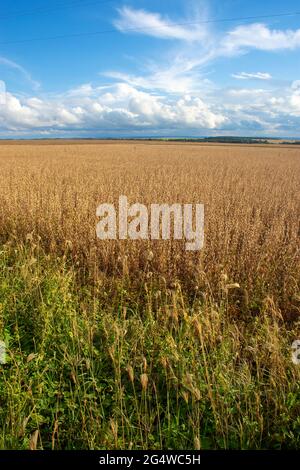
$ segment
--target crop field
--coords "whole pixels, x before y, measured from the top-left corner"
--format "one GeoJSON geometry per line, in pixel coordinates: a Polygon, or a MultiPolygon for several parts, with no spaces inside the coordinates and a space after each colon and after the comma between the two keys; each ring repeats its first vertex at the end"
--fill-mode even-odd
{"type": "Polygon", "coordinates": [[[292,343],[300,338],[300,255],[299,251],[300,217],[300,147],[275,145],[204,145],[191,143],[110,141],[0,143],[0,338],[6,345],[6,363],[0,366],[0,449],[300,449],[300,365],[292,361],[292,343]],[[201,251],[186,251],[184,240],[98,240],[96,232],[96,208],[103,203],[118,204],[119,195],[127,195],[129,203],[153,204],[205,204],[205,245],[201,251]]]}

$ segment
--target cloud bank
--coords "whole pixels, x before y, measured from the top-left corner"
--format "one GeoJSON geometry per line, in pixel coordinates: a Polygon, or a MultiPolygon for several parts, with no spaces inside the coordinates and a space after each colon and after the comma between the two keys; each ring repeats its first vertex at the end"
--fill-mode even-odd
{"type": "Polygon", "coordinates": [[[219,90],[217,101],[213,93],[206,95],[206,102],[199,96],[183,95],[179,97],[158,95],[143,91],[126,83],[119,83],[103,87],[94,87],[89,84],[70,90],[62,95],[41,98],[33,97],[19,97],[7,92],[0,105],[0,128],[3,133],[21,133],[25,135],[37,131],[55,135],[64,132],[88,132],[92,134],[104,132],[115,133],[122,132],[128,134],[132,131],[146,135],[158,133],[163,134],[170,132],[180,135],[186,134],[201,135],[208,131],[225,131],[243,129],[247,131],[289,132],[295,134],[300,125],[300,81],[296,81],[286,89],[275,92],[263,89],[233,88],[219,90]]]}
{"type": "Polygon", "coordinates": [[[193,16],[179,22],[157,13],[124,7],[117,10],[118,17],[114,22],[117,29],[124,34],[139,34],[170,42],[175,45],[168,54],[155,61],[146,61],[141,73],[116,70],[104,71],[100,75],[110,78],[111,84],[106,86],[85,84],[60,94],[44,95],[35,88],[35,83],[28,72],[22,67],[8,59],[0,58],[0,64],[15,69],[28,81],[32,81],[34,91],[31,96],[0,92],[0,135],[22,134],[59,135],[67,132],[74,135],[84,133],[91,136],[104,134],[177,135],[201,135],[213,133],[230,133],[284,135],[297,135],[300,127],[300,79],[276,89],[276,81],[268,71],[238,72],[230,74],[236,80],[243,81],[243,87],[236,86],[238,82],[233,82],[231,87],[219,86],[206,77],[206,70],[220,60],[233,59],[257,50],[274,54],[284,50],[291,51],[300,48],[300,30],[285,30],[273,29],[264,24],[256,23],[238,26],[222,32],[217,32],[209,26],[204,14],[196,10],[193,16]],[[253,88],[247,81],[260,81],[260,88],[253,88]]]}
{"type": "Polygon", "coordinates": [[[10,131],[40,130],[53,132],[61,130],[112,131],[122,131],[139,130],[143,132],[156,129],[214,129],[225,123],[226,119],[221,113],[214,111],[198,97],[193,97],[186,95],[178,99],[170,100],[166,97],[153,95],[139,90],[125,83],[121,83],[106,87],[94,87],[87,85],[69,91],[63,96],[42,99],[34,97],[27,98],[15,96],[7,91],[5,101],[0,108],[0,129],[10,131]]]}

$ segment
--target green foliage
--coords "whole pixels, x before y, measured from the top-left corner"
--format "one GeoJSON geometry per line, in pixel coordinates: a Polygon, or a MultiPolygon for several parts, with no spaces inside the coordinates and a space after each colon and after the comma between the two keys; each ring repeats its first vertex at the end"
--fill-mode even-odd
{"type": "Polygon", "coordinates": [[[0,249],[0,339],[5,339],[8,349],[8,362],[0,368],[0,448],[5,449],[29,449],[33,433],[38,432],[37,447],[41,449],[153,449],[232,448],[236,449],[285,448],[294,449],[300,447],[299,405],[300,401],[300,367],[292,364],[289,347],[297,330],[288,330],[271,301],[262,303],[250,298],[251,305],[259,305],[260,312],[252,317],[241,310],[232,314],[229,297],[226,293],[218,304],[200,294],[191,300],[179,285],[169,288],[156,285],[153,280],[137,289],[125,280],[110,279],[101,283],[81,286],[74,268],[64,258],[48,257],[31,244],[17,247],[7,244],[0,249]]]}

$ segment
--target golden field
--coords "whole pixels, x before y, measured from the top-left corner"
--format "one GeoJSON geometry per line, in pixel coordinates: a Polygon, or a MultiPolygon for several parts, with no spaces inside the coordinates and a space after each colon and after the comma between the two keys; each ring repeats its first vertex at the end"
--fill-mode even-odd
{"type": "Polygon", "coordinates": [[[97,279],[107,272],[122,275],[125,263],[129,274],[142,275],[144,270],[164,275],[173,282],[177,277],[196,286],[206,281],[214,284],[210,287],[215,290],[217,281],[223,272],[248,291],[258,287],[267,295],[275,296],[284,310],[289,305],[288,316],[294,312],[292,301],[297,281],[299,221],[299,197],[300,149],[241,146],[206,146],[185,144],[116,143],[65,145],[0,145],[0,198],[2,207],[0,223],[1,235],[5,241],[13,235],[21,242],[30,233],[41,238],[40,243],[48,252],[63,253],[67,247],[73,258],[89,269],[88,273],[97,279]],[[100,242],[96,236],[96,209],[101,202],[117,203],[120,194],[127,195],[130,203],[203,203],[205,207],[205,250],[195,254],[185,252],[184,243],[154,242],[100,242]],[[155,255],[150,267],[146,261],[150,249],[155,255]]]}
{"type": "Polygon", "coordinates": [[[152,142],[45,142],[4,143],[0,144],[0,338],[7,341],[9,358],[0,375],[0,421],[3,431],[0,441],[1,448],[271,448],[299,448],[300,365],[292,364],[291,343],[300,338],[299,245],[300,195],[300,148],[296,146],[211,145],[152,142]],[[131,203],[203,203],[205,207],[205,248],[198,252],[186,252],[183,241],[100,241],[96,236],[96,209],[100,203],[118,203],[119,195],[126,195],[131,203]]]}

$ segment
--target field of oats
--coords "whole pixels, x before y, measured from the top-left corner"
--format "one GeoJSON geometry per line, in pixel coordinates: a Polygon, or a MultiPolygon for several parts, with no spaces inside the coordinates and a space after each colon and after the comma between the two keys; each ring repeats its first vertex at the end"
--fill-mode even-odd
{"type": "Polygon", "coordinates": [[[299,251],[300,179],[300,147],[241,146],[132,142],[46,142],[0,143],[0,339],[6,343],[8,361],[0,366],[0,449],[300,449],[300,365],[293,364],[291,344],[300,337],[300,255],[299,251]],[[96,209],[100,203],[118,203],[119,195],[126,195],[131,203],[203,203],[205,207],[205,248],[198,252],[186,252],[184,241],[100,241],[96,236],[96,209]]]}

